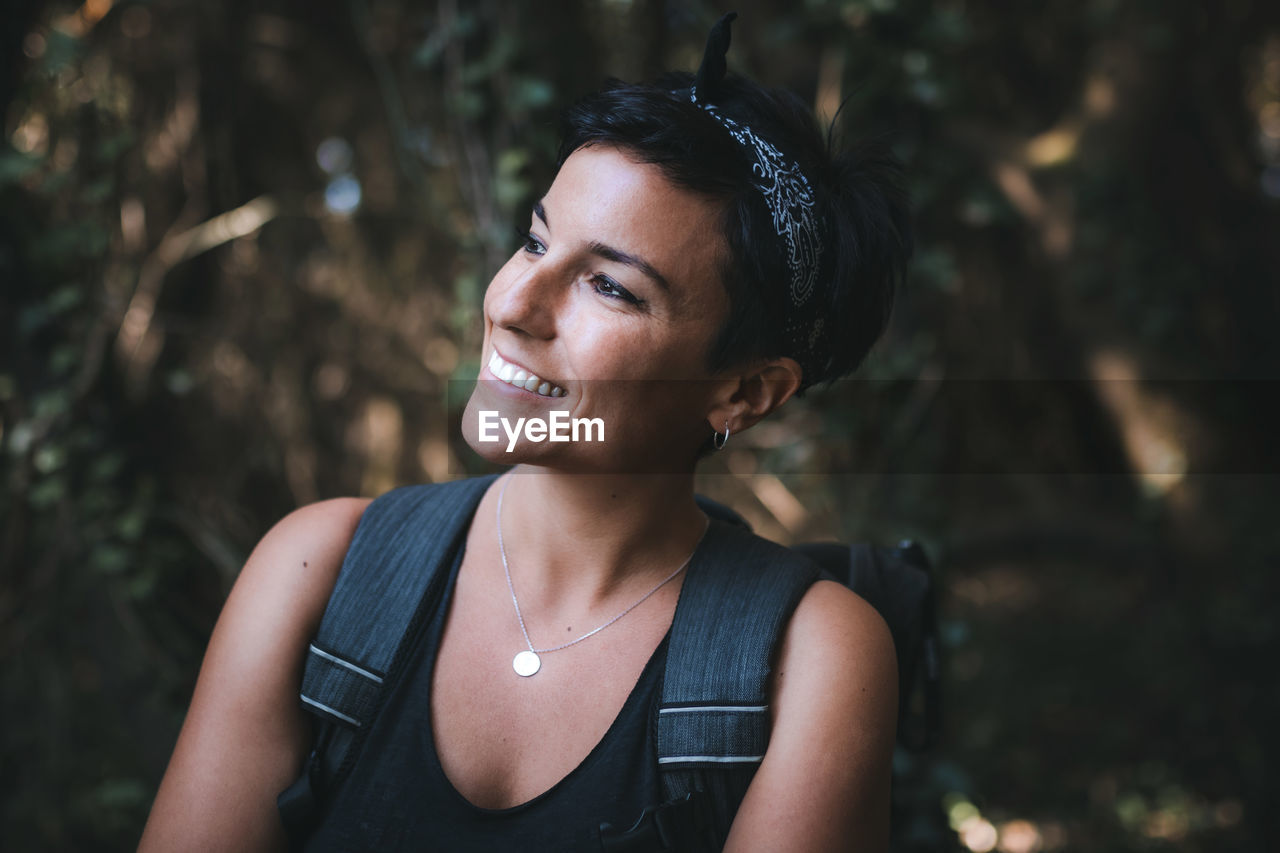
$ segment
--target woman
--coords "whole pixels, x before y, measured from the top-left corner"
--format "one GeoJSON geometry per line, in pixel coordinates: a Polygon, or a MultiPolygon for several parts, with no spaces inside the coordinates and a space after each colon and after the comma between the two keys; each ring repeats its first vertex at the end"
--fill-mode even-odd
{"type": "MultiPolygon", "coordinates": [[[[693,498],[693,471],[700,456],[756,423],[805,387],[853,370],[884,326],[892,288],[909,252],[905,207],[893,165],[881,158],[829,155],[810,115],[795,100],[723,73],[730,15],[714,28],[699,76],[673,75],[652,86],[614,86],[571,109],[556,180],[535,207],[522,246],[491,282],[484,301],[484,368],[465,417],[468,440],[481,456],[519,466],[484,492],[449,569],[448,589],[375,721],[358,761],[333,796],[308,849],[600,849],[599,824],[631,825],[656,798],[652,732],[668,632],[686,573],[710,523],[693,498]],[[604,423],[603,441],[482,440],[481,418],[546,418],[552,409],[604,423]]],[[[302,661],[369,501],[342,498],[299,509],[271,529],[247,562],[214,631],[188,716],[142,839],[142,850],[269,850],[285,843],[275,797],[299,775],[312,735],[297,701],[302,661]]],[[[844,587],[820,580],[804,592],[775,651],[769,699],[772,733],[725,842],[725,850],[883,850],[887,842],[889,776],[896,712],[896,668],[889,630],[871,607],[844,587]]]]}

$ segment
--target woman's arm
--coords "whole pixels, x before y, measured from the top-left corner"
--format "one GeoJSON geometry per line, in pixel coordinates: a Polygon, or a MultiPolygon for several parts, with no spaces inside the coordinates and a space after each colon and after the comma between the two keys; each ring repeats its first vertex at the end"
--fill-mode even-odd
{"type": "Polygon", "coordinates": [[[213,631],[189,710],[140,843],[139,851],[248,851],[282,849],[286,841],[276,809],[276,796],[296,778],[308,748],[310,729],[297,703],[306,646],[315,632],[367,500],[337,499],[302,507],[279,522],[255,548],[236,582],[213,631]]]}
{"type": "Polygon", "coordinates": [[[897,666],[891,633],[874,608],[850,590],[832,581],[819,581],[803,597],[785,632],[772,688],[773,728],[768,749],[736,816],[725,850],[734,853],[749,851],[850,851],[883,853],[888,847],[890,782],[897,712],[897,666]]]}

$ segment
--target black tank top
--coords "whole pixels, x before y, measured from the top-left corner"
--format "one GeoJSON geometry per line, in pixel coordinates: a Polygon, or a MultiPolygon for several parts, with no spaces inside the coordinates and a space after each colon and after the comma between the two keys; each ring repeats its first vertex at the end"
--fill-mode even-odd
{"type": "Polygon", "coordinates": [[[560,853],[600,850],[599,828],[602,821],[626,828],[635,823],[644,809],[662,800],[654,734],[657,704],[669,639],[661,641],[607,733],[575,769],[544,793],[523,804],[508,809],[486,809],[471,804],[453,787],[442,768],[435,748],[429,708],[432,671],[461,562],[461,548],[452,563],[446,591],[396,685],[370,731],[364,747],[351,772],[335,792],[324,818],[304,848],[308,851],[447,851],[453,853],[508,851],[550,851],[560,853]]]}

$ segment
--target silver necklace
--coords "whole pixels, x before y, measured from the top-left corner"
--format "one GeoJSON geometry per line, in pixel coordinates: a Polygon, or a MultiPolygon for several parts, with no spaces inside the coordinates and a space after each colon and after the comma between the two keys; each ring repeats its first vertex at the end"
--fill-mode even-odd
{"type": "MultiPolygon", "coordinates": [[[[502,507],[506,489],[510,482],[508,477],[500,491],[497,506],[497,537],[506,580],[520,627],[527,647],[516,654],[512,662],[513,668],[519,676],[528,677],[537,673],[541,666],[540,655],[568,648],[587,639],[612,625],[640,605],[683,571],[688,565],[697,549],[697,545],[683,563],[673,572],[647,592],[643,596],[614,617],[579,637],[563,644],[547,648],[535,649],[530,638],[514,589],[502,533],[502,507]]],[[[709,518],[699,539],[699,545],[709,526],[709,518]]]]}

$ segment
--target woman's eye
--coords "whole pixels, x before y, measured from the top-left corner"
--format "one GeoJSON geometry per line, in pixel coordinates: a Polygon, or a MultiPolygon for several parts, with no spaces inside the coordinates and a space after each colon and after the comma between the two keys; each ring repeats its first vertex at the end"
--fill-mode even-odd
{"type": "Polygon", "coordinates": [[[546,248],[539,238],[535,237],[531,232],[517,228],[517,234],[522,243],[521,248],[524,252],[535,255],[542,255],[546,253],[546,248]]]}
{"type": "Polygon", "coordinates": [[[592,280],[596,291],[610,298],[620,299],[634,305],[638,305],[641,301],[629,291],[605,275],[595,275],[592,280]]]}

